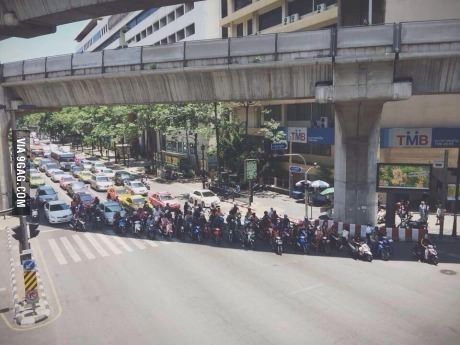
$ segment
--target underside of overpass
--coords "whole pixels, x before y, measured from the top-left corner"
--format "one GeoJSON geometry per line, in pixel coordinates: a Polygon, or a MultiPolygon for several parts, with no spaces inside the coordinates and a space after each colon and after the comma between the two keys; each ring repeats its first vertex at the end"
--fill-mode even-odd
{"type": "Polygon", "coordinates": [[[81,0],[77,1],[71,0],[29,0],[25,1],[11,0],[0,0],[0,40],[12,37],[16,37],[29,38],[56,32],[56,26],[87,19],[145,9],[153,7],[158,7],[191,2],[190,0],[81,0]]]}

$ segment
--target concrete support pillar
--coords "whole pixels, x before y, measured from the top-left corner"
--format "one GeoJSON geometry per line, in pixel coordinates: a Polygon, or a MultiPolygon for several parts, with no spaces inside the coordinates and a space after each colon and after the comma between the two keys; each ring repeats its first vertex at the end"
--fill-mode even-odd
{"type": "MultiPolygon", "coordinates": [[[[2,107],[0,110],[0,178],[0,210],[4,210],[12,207],[12,183],[11,166],[9,146],[8,135],[10,127],[11,129],[12,117],[12,113],[2,107]]],[[[7,108],[11,107],[4,88],[0,86],[0,106],[3,105],[7,108]]]]}
{"type": "Polygon", "coordinates": [[[335,218],[346,223],[364,224],[368,223],[375,224],[377,204],[376,185],[376,178],[379,147],[379,132],[383,101],[357,101],[351,102],[335,103],[335,145],[334,168],[334,212],[335,218]]]}
{"type": "Polygon", "coordinates": [[[282,12],[282,18],[286,17],[288,14],[288,7],[287,0],[283,0],[281,4],[282,12]]]}

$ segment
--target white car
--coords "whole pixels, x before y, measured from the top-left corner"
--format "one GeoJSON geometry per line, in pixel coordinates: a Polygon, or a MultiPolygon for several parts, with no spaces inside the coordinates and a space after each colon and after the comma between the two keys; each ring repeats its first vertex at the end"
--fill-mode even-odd
{"type": "Polygon", "coordinates": [[[112,179],[114,178],[115,174],[115,173],[112,169],[108,168],[104,168],[102,169],[101,169],[100,173],[101,173],[106,176],[112,179]]]}
{"type": "Polygon", "coordinates": [[[45,203],[44,206],[45,215],[49,223],[63,223],[71,221],[72,217],[72,213],[69,205],[64,202],[65,201],[57,200],[55,201],[50,201],[45,203]]]}
{"type": "Polygon", "coordinates": [[[113,185],[112,179],[111,181],[107,176],[100,174],[92,174],[90,179],[89,182],[91,187],[97,191],[107,191],[109,187],[113,185]]]}
{"type": "Polygon", "coordinates": [[[126,181],[125,183],[125,187],[131,194],[140,195],[146,196],[148,194],[148,190],[147,188],[141,181],[137,180],[132,180],[134,181],[126,181]]]}
{"type": "Polygon", "coordinates": [[[68,174],[63,171],[64,170],[56,169],[52,169],[50,172],[50,177],[53,182],[59,182],[62,176],[68,174]]]}
{"type": "Polygon", "coordinates": [[[92,162],[92,163],[90,171],[96,174],[102,172],[102,170],[106,168],[105,164],[103,162],[95,161],[96,162],[92,162]]]}
{"type": "Polygon", "coordinates": [[[81,159],[79,164],[83,169],[84,170],[90,170],[92,166],[92,161],[90,161],[86,159],[81,159]]]}
{"type": "Polygon", "coordinates": [[[198,204],[202,204],[202,202],[204,202],[204,206],[207,207],[211,207],[212,204],[216,205],[216,206],[220,204],[220,200],[218,196],[216,194],[211,191],[206,189],[201,189],[203,190],[196,190],[190,193],[189,196],[189,202],[193,204],[194,204],[195,200],[196,200],[198,204]]]}

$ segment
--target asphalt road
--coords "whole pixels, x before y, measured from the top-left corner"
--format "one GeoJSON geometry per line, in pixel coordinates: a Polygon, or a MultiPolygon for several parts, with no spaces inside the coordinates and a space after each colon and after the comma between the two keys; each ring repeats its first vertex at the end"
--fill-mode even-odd
{"type": "MultiPolygon", "coordinates": [[[[388,263],[376,259],[371,263],[352,260],[346,255],[328,257],[320,255],[306,256],[294,253],[278,256],[263,247],[254,253],[235,246],[156,241],[118,237],[108,228],[90,234],[76,233],[64,227],[42,225],[40,235],[31,242],[52,308],[51,318],[35,328],[18,330],[12,324],[6,295],[9,257],[0,252],[0,316],[0,344],[70,345],[75,344],[239,344],[377,344],[458,345],[460,337],[460,247],[458,242],[446,241],[438,245],[441,263],[436,267],[410,260],[408,244],[396,245],[396,258],[388,263]]],[[[0,247],[5,248],[6,232],[0,231],[0,247]]],[[[182,185],[182,193],[192,186],[182,185]]]]}

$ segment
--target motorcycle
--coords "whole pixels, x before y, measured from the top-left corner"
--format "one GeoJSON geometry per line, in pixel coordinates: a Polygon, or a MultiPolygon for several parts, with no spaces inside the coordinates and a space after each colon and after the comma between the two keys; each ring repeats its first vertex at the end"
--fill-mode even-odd
{"type": "Polygon", "coordinates": [[[142,227],[141,220],[137,219],[131,222],[131,231],[133,235],[138,237],[140,236],[142,231],[142,227]]]}
{"type": "MultiPolygon", "coordinates": [[[[309,250],[307,238],[306,234],[305,234],[301,232],[298,237],[296,242],[297,246],[304,254],[308,254],[309,250]]],[[[275,240],[276,242],[276,237],[275,240]]]]}
{"type": "Polygon", "coordinates": [[[435,245],[431,244],[430,244],[425,247],[423,247],[419,245],[414,248],[413,253],[414,255],[419,261],[428,263],[437,266],[439,262],[438,255],[438,253],[435,245]],[[427,259],[425,259],[425,253],[426,249],[428,252],[427,259]]]}
{"type": "Polygon", "coordinates": [[[426,220],[422,219],[416,220],[412,220],[412,217],[414,217],[410,214],[403,218],[401,218],[401,223],[397,226],[400,228],[411,228],[422,229],[426,228],[427,224],[426,220]]]}
{"type": "Polygon", "coordinates": [[[375,255],[380,257],[382,260],[387,261],[389,260],[392,252],[392,248],[391,243],[394,241],[385,236],[384,236],[379,239],[379,240],[375,242],[374,247],[374,253],[375,255]]]}
{"type": "Polygon", "coordinates": [[[329,244],[330,248],[338,251],[339,252],[343,248],[344,244],[344,239],[339,236],[332,233],[330,234],[329,235],[329,244]]]}
{"type": "Polygon", "coordinates": [[[274,250],[278,255],[282,255],[283,251],[283,240],[280,235],[276,235],[274,239],[274,243],[273,244],[274,250]]]}
{"type": "Polygon", "coordinates": [[[71,221],[69,223],[70,228],[76,231],[85,231],[86,233],[87,229],[86,222],[80,217],[73,217],[71,221]]]}
{"type": "Polygon", "coordinates": [[[201,243],[202,242],[201,227],[197,224],[198,225],[194,225],[192,229],[192,240],[196,241],[201,243]]]}
{"type": "Polygon", "coordinates": [[[161,219],[161,232],[164,238],[165,238],[168,240],[172,240],[173,236],[173,225],[171,220],[165,217],[161,219]]]}
{"type": "Polygon", "coordinates": [[[181,214],[180,214],[175,218],[174,230],[176,234],[177,238],[182,239],[180,240],[185,240],[185,227],[184,220],[181,214]]]}
{"type": "Polygon", "coordinates": [[[147,219],[146,223],[147,237],[151,240],[155,240],[156,234],[156,233],[158,230],[157,224],[152,216],[149,216],[147,219]]]}
{"type": "Polygon", "coordinates": [[[373,258],[373,256],[370,248],[367,243],[363,242],[357,242],[351,241],[353,242],[349,242],[350,250],[351,248],[351,253],[353,258],[358,259],[358,258],[369,262],[372,262],[373,258]]]}
{"type": "Polygon", "coordinates": [[[255,250],[256,248],[256,236],[254,231],[249,230],[245,232],[244,237],[244,241],[243,245],[248,248],[252,250],[255,250]]]}
{"type": "Polygon", "coordinates": [[[126,218],[124,217],[123,217],[119,219],[115,226],[115,230],[118,234],[122,235],[126,235],[128,231],[128,222],[126,218]]]}

